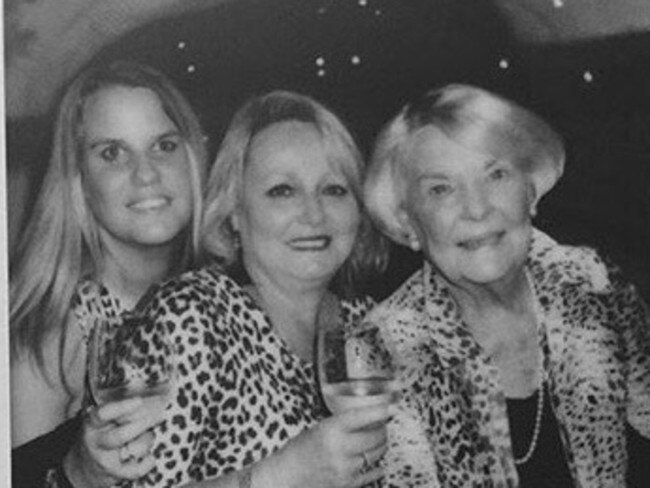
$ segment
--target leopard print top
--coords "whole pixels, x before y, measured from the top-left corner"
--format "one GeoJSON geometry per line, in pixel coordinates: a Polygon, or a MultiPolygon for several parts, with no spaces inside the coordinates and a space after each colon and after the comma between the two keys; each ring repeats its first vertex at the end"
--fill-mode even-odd
{"type": "MultiPolygon", "coordinates": [[[[155,429],[155,443],[153,451],[157,461],[156,467],[147,475],[135,481],[120,483],[124,487],[168,487],[219,476],[263,459],[327,414],[316,383],[313,365],[296,355],[276,332],[266,314],[240,285],[213,267],[187,273],[155,289],[140,307],[160,324],[164,324],[172,335],[175,346],[178,373],[172,401],[166,412],[166,420],[155,429]]],[[[360,319],[373,304],[370,298],[341,302],[341,321],[351,323],[360,319]]]]}
{"type": "Polygon", "coordinates": [[[121,315],[127,311],[123,306],[118,298],[113,294],[103,285],[94,281],[89,278],[85,278],[79,284],[73,297],[71,307],[71,312],[74,316],[79,327],[82,329],[84,336],[87,340],[92,329],[95,319],[103,317],[113,317],[121,315]]]}
{"type": "MultiPolygon", "coordinates": [[[[650,438],[650,327],[646,307],[633,286],[625,282],[616,268],[607,265],[591,249],[562,246],[535,229],[527,266],[537,302],[539,339],[544,358],[544,368],[566,458],[577,488],[626,486],[627,458],[625,428],[627,422],[646,438],[650,438]]],[[[404,389],[399,411],[389,428],[387,485],[393,487],[518,487],[518,478],[513,459],[504,394],[499,383],[498,370],[492,365],[470,333],[444,281],[428,263],[367,316],[365,320],[379,323],[390,353],[398,364],[404,389]]]]}

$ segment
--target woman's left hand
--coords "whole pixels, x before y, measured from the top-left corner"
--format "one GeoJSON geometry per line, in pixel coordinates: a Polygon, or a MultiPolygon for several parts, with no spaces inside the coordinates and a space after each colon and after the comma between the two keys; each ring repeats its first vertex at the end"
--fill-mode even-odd
{"type": "Polygon", "coordinates": [[[74,486],[85,487],[108,487],[123,479],[136,479],[148,473],[154,466],[155,460],[151,452],[154,436],[151,428],[162,421],[164,408],[156,409],[146,408],[142,399],[138,397],[109,403],[99,407],[90,409],[86,415],[81,436],[66,457],[64,464],[69,478],[74,486]]]}

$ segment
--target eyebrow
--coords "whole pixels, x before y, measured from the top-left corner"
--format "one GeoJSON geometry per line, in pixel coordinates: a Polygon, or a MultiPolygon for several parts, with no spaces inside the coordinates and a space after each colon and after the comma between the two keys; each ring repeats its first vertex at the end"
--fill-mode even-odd
{"type": "MultiPolygon", "coordinates": [[[[92,149],[98,146],[117,143],[118,144],[122,144],[124,140],[123,139],[106,137],[108,138],[102,138],[90,141],[88,145],[89,148],[92,149]]],[[[181,133],[178,129],[173,129],[160,134],[154,139],[157,140],[164,139],[170,137],[183,137],[181,133]]]]}
{"type": "Polygon", "coordinates": [[[419,183],[428,180],[436,179],[435,180],[449,179],[449,176],[446,175],[442,173],[435,172],[433,173],[429,173],[423,174],[418,176],[417,181],[419,183]]]}
{"type": "Polygon", "coordinates": [[[488,170],[494,166],[501,162],[501,160],[494,158],[496,159],[491,159],[487,161],[484,165],[484,169],[488,170]]]}

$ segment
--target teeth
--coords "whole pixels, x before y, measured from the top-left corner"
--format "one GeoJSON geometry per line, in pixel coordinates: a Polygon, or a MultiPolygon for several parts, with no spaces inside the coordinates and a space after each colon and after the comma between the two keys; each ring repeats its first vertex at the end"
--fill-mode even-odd
{"type": "Polygon", "coordinates": [[[164,206],[167,204],[167,200],[162,197],[158,198],[154,198],[142,200],[135,203],[130,206],[133,208],[139,210],[149,210],[159,208],[164,206]]]}
{"type": "Polygon", "coordinates": [[[500,234],[489,234],[489,235],[482,237],[461,241],[460,246],[466,249],[471,250],[475,250],[483,246],[487,245],[491,245],[497,242],[500,234]]]}
{"type": "Polygon", "coordinates": [[[331,242],[331,238],[323,236],[325,237],[303,238],[295,239],[291,241],[292,247],[299,250],[321,250],[326,248],[331,242]]]}

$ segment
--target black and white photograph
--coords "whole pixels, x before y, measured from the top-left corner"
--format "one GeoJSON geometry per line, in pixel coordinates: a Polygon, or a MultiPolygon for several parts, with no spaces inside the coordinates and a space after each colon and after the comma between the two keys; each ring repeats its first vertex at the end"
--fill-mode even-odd
{"type": "Polygon", "coordinates": [[[2,92],[4,96],[1,243],[2,402],[1,485],[20,488],[648,488],[650,478],[650,2],[642,0],[4,0],[2,92]]]}

